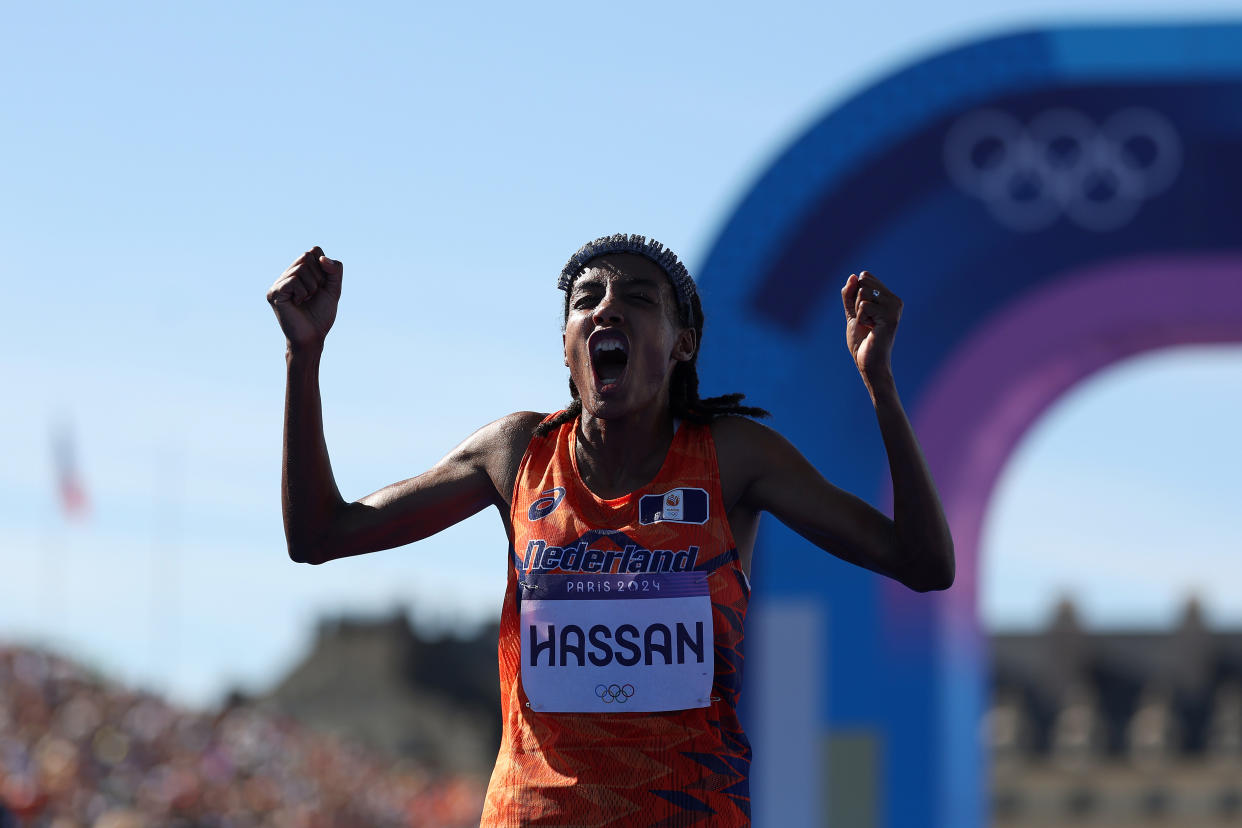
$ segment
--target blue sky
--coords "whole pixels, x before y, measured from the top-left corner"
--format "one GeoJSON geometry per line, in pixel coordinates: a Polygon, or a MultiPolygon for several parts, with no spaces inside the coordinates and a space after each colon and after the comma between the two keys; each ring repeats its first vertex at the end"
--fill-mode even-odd
{"type": "MultiPolygon", "coordinates": [[[[554,409],[565,401],[555,273],[579,243],[606,232],[644,232],[667,242],[694,268],[740,195],[794,136],[845,97],[901,65],[962,41],[1033,24],[1223,18],[1234,2],[1010,2],[981,6],[957,1],[939,4],[627,4],[623,11],[577,4],[416,6],[412,4],[24,4],[5,10],[6,49],[0,55],[0,235],[5,303],[0,380],[9,392],[0,415],[0,640],[43,642],[190,703],[211,703],[233,683],[260,691],[301,654],[323,612],[384,612],[401,605],[426,624],[466,627],[499,612],[505,549],[499,518],[488,512],[421,544],[316,568],[291,564],[285,556],[278,491],[284,369],[283,340],[263,293],[290,261],[315,243],[345,263],[344,295],[321,371],[327,439],[341,493],[352,499],[423,470],[475,428],[514,409],[554,409]],[[83,525],[66,524],[57,512],[48,430],[58,417],[71,421],[93,512],[83,525]]],[[[1189,589],[1201,590],[1214,619],[1242,624],[1241,535],[1228,516],[1242,499],[1236,476],[1242,445],[1229,414],[1242,408],[1242,354],[1235,348],[1154,354],[1114,367],[1067,395],[1027,436],[998,487],[986,532],[983,616],[999,626],[1040,624],[1058,593],[1073,591],[1096,623],[1165,623],[1189,589]]],[[[900,292],[901,273],[880,275],[900,292]]]]}

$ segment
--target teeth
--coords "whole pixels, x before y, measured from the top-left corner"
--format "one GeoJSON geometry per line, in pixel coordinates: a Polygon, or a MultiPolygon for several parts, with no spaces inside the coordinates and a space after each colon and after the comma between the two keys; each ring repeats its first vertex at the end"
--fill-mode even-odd
{"type": "Polygon", "coordinates": [[[595,353],[606,351],[618,350],[625,352],[625,346],[619,340],[611,339],[605,339],[594,344],[593,351],[595,353]]]}

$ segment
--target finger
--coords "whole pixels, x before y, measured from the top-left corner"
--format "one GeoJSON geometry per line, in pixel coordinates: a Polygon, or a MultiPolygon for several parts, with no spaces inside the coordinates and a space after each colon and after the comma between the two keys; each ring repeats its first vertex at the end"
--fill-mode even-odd
{"type": "Polygon", "coordinates": [[[285,270],[281,275],[286,275],[301,265],[312,259],[316,256],[314,249],[301,253],[285,270]]]}
{"type": "Polygon", "coordinates": [[[324,254],[320,254],[317,260],[318,265],[322,270],[326,278],[331,278],[334,276],[339,276],[343,270],[343,266],[341,262],[330,258],[324,254]]]}
{"type": "Polygon", "coordinates": [[[308,298],[310,294],[310,290],[307,285],[300,270],[295,270],[290,276],[287,285],[288,292],[294,304],[300,304],[308,298]]]}
{"type": "Polygon", "coordinates": [[[887,290],[871,272],[865,271],[858,274],[858,299],[867,299],[867,302],[878,302],[887,294],[887,290]]]}
{"type": "Polygon", "coordinates": [[[339,296],[341,286],[343,279],[343,264],[339,261],[331,259],[325,255],[321,254],[319,261],[325,276],[325,280],[323,286],[339,296]]]}
{"type": "Polygon", "coordinates": [[[317,258],[321,251],[315,247],[299,256],[280,276],[269,292],[269,302],[289,301],[298,305],[315,292],[320,284],[326,278],[318,264],[317,258]]]}
{"type": "Polygon", "coordinates": [[[291,298],[288,294],[276,285],[274,285],[267,291],[266,298],[269,304],[276,305],[290,302],[291,298]]]}
{"type": "Polygon", "coordinates": [[[307,252],[300,276],[310,295],[314,295],[317,291],[323,289],[327,283],[329,278],[323,262],[326,258],[320,247],[316,246],[307,252]]]}
{"type": "Polygon", "coordinates": [[[860,293],[865,299],[879,303],[890,309],[896,316],[900,316],[903,306],[902,300],[890,289],[885,286],[881,281],[868,271],[863,271],[860,275],[861,284],[860,293]]]}
{"type": "Polygon", "coordinates": [[[868,279],[863,282],[858,294],[858,303],[865,301],[879,305],[900,314],[902,302],[896,295],[876,285],[874,280],[868,279]]]}
{"type": "Polygon", "coordinates": [[[890,320],[887,311],[878,303],[871,301],[865,301],[859,306],[858,319],[860,323],[874,329],[886,328],[890,326],[890,320]]]}
{"type": "Polygon", "coordinates": [[[322,263],[323,254],[320,248],[317,246],[307,252],[304,263],[305,272],[310,275],[314,286],[321,287],[326,280],[327,276],[322,263]]]}
{"type": "Polygon", "coordinates": [[[274,304],[281,303],[300,303],[305,294],[305,290],[294,272],[290,272],[282,275],[273,285],[268,294],[268,301],[274,304]]]}
{"type": "Polygon", "coordinates": [[[282,294],[287,295],[294,304],[299,304],[307,298],[313,291],[314,279],[308,275],[305,262],[301,262],[291,267],[277,279],[274,289],[279,290],[282,294]]]}
{"type": "Polygon", "coordinates": [[[863,304],[869,301],[874,302],[877,298],[872,291],[876,290],[865,284],[860,277],[855,297],[855,315],[861,313],[863,304]]]}
{"type": "Polygon", "coordinates": [[[316,278],[316,289],[326,289],[333,295],[339,298],[343,279],[343,264],[326,256],[321,247],[316,246],[309,251],[310,257],[309,262],[313,264],[313,272],[316,278]]]}
{"type": "Polygon", "coordinates": [[[858,278],[856,274],[851,274],[848,278],[842,290],[842,298],[847,321],[855,318],[856,314],[856,301],[859,290],[858,285],[858,278]]]}
{"type": "Polygon", "coordinates": [[[314,295],[320,288],[321,277],[307,264],[302,267],[296,272],[297,278],[305,292],[304,300],[314,295]]]}
{"type": "Polygon", "coordinates": [[[862,270],[859,275],[860,281],[865,282],[865,287],[872,288],[877,288],[884,292],[889,290],[886,285],[871,272],[866,270],[862,270]]]}

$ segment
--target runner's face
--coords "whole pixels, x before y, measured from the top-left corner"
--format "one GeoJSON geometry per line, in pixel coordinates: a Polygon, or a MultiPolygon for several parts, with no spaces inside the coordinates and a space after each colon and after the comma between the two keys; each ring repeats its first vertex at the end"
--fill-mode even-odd
{"type": "Polygon", "coordinates": [[[572,286],[564,337],[565,359],[586,411],[600,418],[620,417],[659,404],[667,405],[670,376],[677,362],[692,359],[695,346],[695,331],[676,324],[676,301],[666,274],[657,265],[636,254],[614,254],[595,258],[572,286]]]}

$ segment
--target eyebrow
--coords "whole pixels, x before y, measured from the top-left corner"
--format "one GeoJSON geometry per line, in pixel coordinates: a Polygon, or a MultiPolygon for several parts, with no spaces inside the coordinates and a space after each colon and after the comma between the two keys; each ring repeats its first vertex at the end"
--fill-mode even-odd
{"type": "Polygon", "coordinates": [[[647,288],[650,288],[658,290],[661,284],[656,280],[644,277],[631,278],[627,286],[647,288]]]}
{"type": "MultiPolygon", "coordinates": [[[[633,287],[640,288],[646,288],[658,290],[660,286],[659,281],[645,277],[626,277],[623,286],[627,288],[633,287]]],[[[605,281],[603,277],[592,275],[581,278],[574,283],[574,291],[576,292],[579,288],[594,287],[602,287],[605,281]]]]}

